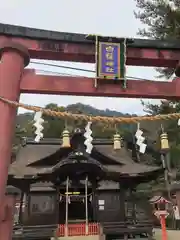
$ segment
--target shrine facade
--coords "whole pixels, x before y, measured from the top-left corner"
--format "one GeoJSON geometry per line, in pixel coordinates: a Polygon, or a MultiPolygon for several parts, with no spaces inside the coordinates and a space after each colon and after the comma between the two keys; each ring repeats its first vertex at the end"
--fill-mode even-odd
{"type": "MultiPolygon", "coordinates": [[[[136,157],[135,153],[136,149],[132,142],[124,141],[120,142],[119,149],[114,149],[114,144],[112,140],[104,139],[93,139],[93,151],[89,154],[85,150],[83,132],[79,129],[73,133],[70,142],[70,147],[63,147],[62,139],[44,139],[38,144],[27,138],[19,149],[15,158],[10,167],[8,179],[8,184],[17,187],[21,190],[21,196],[17,204],[16,223],[14,227],[16,230],[23,225],[22,232],[28,234],[28,228],[35,229],[38,235],[38,225],[41,235],[44,230],[44,235],[50,237],[55,230],[59,236],[69,235],[71,226],[75,224],[77,226],[84,226],[84,234],[90,234],[90,224],[96,224],[96,234],[101,231],[105,236],[113,235],[124,238],[125,233],[133,236],[142,235],[152,236],[151,206],[146,198],[138,198],[136,194],[136,188],[140,183],[147,182],[159,176],[162,172],[162,168],[141,163],[136,157]]],[[[72,234],[77,235],[77,233],[72,234]]]]}

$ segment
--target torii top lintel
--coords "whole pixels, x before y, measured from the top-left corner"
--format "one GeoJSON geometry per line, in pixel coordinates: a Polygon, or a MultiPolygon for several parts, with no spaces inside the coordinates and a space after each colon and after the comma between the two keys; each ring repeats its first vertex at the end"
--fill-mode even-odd
{"type": "MultiPolygon", "coordinates": [[[[26,69],[21,80],[21,84],[20,88],[22,93],[51,94],[71,95],[82,96],[126,97],[135,98],[175,99],[180,99],[180,79],[178,78],[174,79],[173,82],[152,81],[140,80],[128,80],[128,87],[123,89],[115,84],[110,84],[104,83],[98,88],[94,88],[94,78],[80,77],[55,76],[37,75],[35,71],[33,70],[26,69]]],[[[95,42],[86,38],[85,34],[68,33],[43,30],[4,24],[0,24],[0,45],[7,40],[18,42],[27,47],[31,58],[40,59],[91,63],[95,63],[95,42]]],[[[167,67],[174,68],[178,65],[180,58],[180,46],[179,41],[165,41],[159,40],[133,39],[133,41],[128,42],[127,49],[127,65],[142,66],[167,67]]]]}
{"type": "MultiPolygon", "coordinates": [[[[59,32],[16,26],[5,24],[0,24],[0,44],[4,39],[5,37],[10,38],[23,44],[28,47],[30,54],[31,58],[41,59],[56,60],[68,61],[81,62],[94,63],[95,59],[95,49],[94,42],[86,39],[86,35],[82,34],[59,32]]],[[[147,39],[133,39],[133,42],[128,46],[127,53],[127,65],[145,66],[166,67],[175,67],[180,59],[180,46],[179,41],[145,40],[147,39]]]]}

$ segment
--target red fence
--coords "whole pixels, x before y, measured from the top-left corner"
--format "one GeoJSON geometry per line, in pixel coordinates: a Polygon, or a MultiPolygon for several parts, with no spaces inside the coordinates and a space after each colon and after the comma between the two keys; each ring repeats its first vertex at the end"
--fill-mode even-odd
{"type": "MultiPolygon", "coordinates": [[[[100,225],[97,223],[89,223],[88,226],[88,230],[86,235],[86,224],[84,223],[80,224],[68,224],[68,236],[76,236],[93,235],[99,235],[100,233],[100,225]]],[[[65,226],[66,225],[62,224],[58,226],[57,235],[59,237],[65,236],[65,226]]]]}

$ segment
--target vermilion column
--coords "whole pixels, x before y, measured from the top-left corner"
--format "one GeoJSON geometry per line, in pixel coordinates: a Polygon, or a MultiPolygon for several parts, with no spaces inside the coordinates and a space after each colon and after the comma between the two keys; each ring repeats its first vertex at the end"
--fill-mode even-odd
{"type": "MultiPolygon", "coordinates": [[[[20,84],[21,78],[24,68],[29,62],[29,57],[28,50],[23,46],[17,43],[10,41],[6,41],[0,45],[0,55],[1,59],[0,68],[0,96],[6,98],[10,100],[18,101],[20,94],[20,84]]],[[[16,113],[17,110],[13,107],[7,104],[0,101],[0,209],[3,202],[7,180],[8,172],[8,168],[10,164],[12,143],[12,139],[14,132],[16,113]]]]}
{"type": "Polygon", "coordinates": [[[166,222],[166,217],[163,213],[160,217],[161,228],[162,234],[162,240],[167,240],[168,238],[167,237],[166,222]]]}

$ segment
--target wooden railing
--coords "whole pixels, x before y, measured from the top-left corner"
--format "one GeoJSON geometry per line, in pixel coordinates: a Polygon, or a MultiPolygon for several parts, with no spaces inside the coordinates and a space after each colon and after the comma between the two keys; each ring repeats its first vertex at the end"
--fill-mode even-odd
{"type": "MultiPolygon", "coordinates": [[[[99,235],[100,233],[100,227],[99,223],[90,223],[88,224],[88,228],[86,231],[86,224],[84,223],[81,223],[77,224],[68,224],[67,235],[70,236],[77,236],[94,235],[99,235]]],[[[57,232],[57,236],[60,237],[65,236],[66,232],[65,226],[66,225],[62,224],[58,226],[57,232]]]]}

